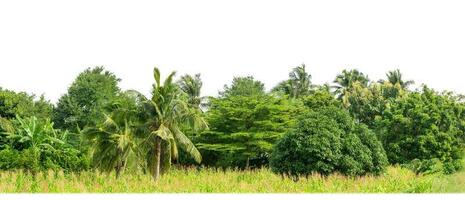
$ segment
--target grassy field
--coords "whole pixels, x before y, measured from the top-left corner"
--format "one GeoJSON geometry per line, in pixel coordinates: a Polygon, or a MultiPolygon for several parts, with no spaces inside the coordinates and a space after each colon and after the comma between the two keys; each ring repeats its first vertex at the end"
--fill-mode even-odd
{"type": "Polygon", "coordinates": [[[28,174],[21,172],[0,172],[0,193],[160,193],[283,193],[422,193],[465,192],[465,172],[459,173],[449,176],[438,175],[418,176],[408,170],[397,167],[390,167],[384,175],[376,177],[369,176],[357,178],[350,178],[338,175],[332,175],[326,178],[316,175],[311,176],[307,179],[303,178],[297,182],[287,179],[283,179],[267,169],[248,171],[241,171],[229,170],[225,171],[210,169],[206,169],[199,171],[192,169],[186,170],[176,169],[164,176],[158,183],[154,183],[150,176],[127,174],[117,179],[114,176],[92,172],[85,172],[78,174],[66,174],[62,172],[56,173],[52,171],[37,174],[35,178],[28,174]]]}

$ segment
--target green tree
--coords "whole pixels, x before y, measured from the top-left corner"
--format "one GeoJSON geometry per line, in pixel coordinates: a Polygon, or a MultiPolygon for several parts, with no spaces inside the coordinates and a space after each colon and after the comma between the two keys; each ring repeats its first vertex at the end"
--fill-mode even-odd
{"type": "Polygon", "coordinates": [[[283,97],[268,95],[256,95],[254,96],[231,96],[224,98],[211,98],[210,103],[210,108],[206,114],[210,127],[210,131],[205,132],[195,137],[195,141],[204,156],[204,164],[225,167],[235,167],[248,168],[249,166],[258,167],[268,164],[268,159],[273,144],[286,132],[294,126],[296,116],[300,113],[299,108],[302,108],[300,101],[292,101],[283,97]]]}
{"type": "Polygon", "coordinates": [[[265,90],[264,85],[262,82],[255,80],[252,76],[248,76],[246,77],[234,77],[232,84],[229,86],[225,85],[224,87],[224,91],[220,92],[220,96],[222,97],[237,96],[244,96],[261,95],[265,94],[265,90]]]}
{"type": "Polygon", "coordinates": [[[154,67],[154,76],[155,82],[153,86],[151,98],[147,98],[140,94],[138,96],[139,100],[143,106],[144,113],[143,118],[145,122],[146,132],[142,137],[144,138],[144,147],[146,154],[146,161],[148,169],[151,173],[154,179],[158,180],[160,173],[167,170],[171,164],[172,160],[178,158],[178,146],[184,149],[190,155],[194,158],[196,162],[200,163],[202,158],[200,153],[195,146],[182,131],[181,127],[189,123],[194,130],[200,130],[208,128],[198,109],[194,109],[188,105],[187,100],[177,85],[173,83],[173,79],[175,72],[170,73],[162,84],[159,69],[154,67]]]}
{"type": "Polygon", "coordinates": [[[86,128],[86,126],[93,127],[100,121],[104,120],[103,107],[109,102],[117,96],[120,91],[118,84],[119,80],[112,72],[107,71],[102,67],[97,67],[93,68],[89,68],[82,72],[78,76],[68,89],[68,92],[59,99],[57,106],[54,112],[54,123],[60,128],[74,131],[86,128]]]}
{"type": "Polygon", "coordinates": [[[347,90],[344,98],[343,105],[347,108],[354,118],[363,123],[374,129],[376,124],[376,120],[382,116],[385,110],[390,104],[395,103],[395,100],[407,94],[407,93],[399,84],[394,85],[390,83],[386,82],[381,84],[377,83],[373,83],[366,87],[357,82],[352,87],[347,90]]]}
{"type": "Polygon", "coordinates": [[[385,148],[390,162],[392,163],[407,164],[415,160],[428,161],[436,159],[443,163],[445,172],[453,172],[461,167],[460,163],[463,156],[463,141],[465,126],[465,107],[456,97],[449,93],[440,94],[424,86],[422,91],[413,92],[397,100],[388,106],[381,117],[378,121],[378,125],[381,139],[385,148]]]}
{"type": "Polygon", "coordinates": [[[378,174],[385,170],[387,163],[387,159],[383,148],[376,135],[365,126],[353,121],[348,112],[339,107],[333,106],[328,106],[312,110],[300,117],[297,128],[286,135],[276,143],[271,156],[270,166],[273,171],[280,174],[286,174],[296,179],[301,175],[307,175],[313,173],[318,173],[326,175],[337,172],[352,176],[370,174],[378,174]]]}
{"type": "Polygon", "coordinates": [[[19,93],[12,91],[4,89],[0,87],[0,117],[7,119],[15,119],[16,115],[23,117],[27,117],[36,116],[40,119],[50,118],[53,110],[53,105],[48,101],[47,101],[43,95],[36,101],[34,95],[30,95],[24,92],[19,92],[19,93]]]}
{"type": "Polygon", "coordinates": [[[305,64],[300,65],[302,66],[295,67],[289,75],[289,80],[286,80],[279,83],[276,87],[271,90],[274,91],[279,91],[283,92],[288,95],[292,98],[298,98],[302,96],[309,95],[312,84],[311,86],[311,75],[306,71],[306,67],[305,64]]]}
{"type": "Polygon", "coordinates": [[[338,96],[339,99],[343,99],[347,92],[347,90],[351,88],[355,83],[359,82],[362,86],[367,87],[369,82],[369,78],[361,72],[355,69],[354,69],[347,71],[348,70],[343,70],[341,74],[337,75],[336,79],[334,80],[335,86],[332,87],[335,88],[335,92],[338,96]]]}

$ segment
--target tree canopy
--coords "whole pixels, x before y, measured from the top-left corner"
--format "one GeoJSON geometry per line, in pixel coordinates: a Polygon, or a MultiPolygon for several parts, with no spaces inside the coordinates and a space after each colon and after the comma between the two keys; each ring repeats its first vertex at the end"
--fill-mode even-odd
{"type": "Polygon", "coordinates": [[[100,121],[104,119],[103,110],[104,105],[116,97],[120,91],[117,83],[121,80],[112,73],[106,70],[102,67],[97,67],[93,68],[89,68],[79,74],[75,80],[68,89],[68,92],[59,99],[55,110],[53,119],[57,127],[75,131],[75,130],[84,128],[87,126],[95,126],[100,121]]]}

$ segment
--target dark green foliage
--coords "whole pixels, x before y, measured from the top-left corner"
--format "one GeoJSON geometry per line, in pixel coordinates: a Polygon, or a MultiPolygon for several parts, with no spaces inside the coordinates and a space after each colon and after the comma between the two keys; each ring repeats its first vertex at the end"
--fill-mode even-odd
{"type": "Polygon", "coordinates": [[[302,107],[299,102],[290,101],[286,98],[268,95],[257,95],[253,96],[232,96],[225,98],[212,98],[210,108],[207,114],[207,119],[209,123],[211,131],[202,134],[194,138],[204,156],[204,163],[208,165],[227,167],[245,167],[249,166],[256,167],[268,163],[267,159],[274,143],[284,133],[294,126],[296,116],[301,113],[302,107]]]}
{"type": "Polygon", "coordinates": [[[112,73],[108,71],[105,71],[103,67],[96,67],[91,69],[89,68],[80,74],[68,89],[68,92],[59,99],[57,106],[54,112],[54,121],[58,128],[74,131],[85,128],[87,126],[94,126],[104,118],[102,110],[104,105],[116,97],[120,90],[118,86],[119,79],[112,73]]]}
{"type": "Polygon", "coordinates": [[[337,172],[352,176],[357,175],[374,174],[378,174],[382,172],[387,164],[387,159],[381,144],[377,139],[374,133],[369,130],[366,126],[356,123],[352,120],[348,112],[338,107],[331,106],[314,110],[303,116],[299,121],[298,128],[288,134],[275,145],[270,164],[273,171],[277,173],[286,174],[295,177],[302,175],[314,173],[318,173],[326,175],[337,172]]]}
{"type": "Polygon", "coordinates": [[[379,174],[383,172],[386,168],[389,163],[385,150],[382,145],[382,144],[374,132],[367,127],[366,125],[362,124],[356,124],[352,132],[356,134],[360,140],[363,145],[369,149],[369,153],[371,157],[371,162],[370,167],[365,169],[366,172],[370,172],[374,174],[379,174]]]}
{"type": "Polygon", "coordinates": [[[465,108],[463,104],[458,103],[455,97],[449,94],[439,94],[430,89],[424,87],[423,91],[410,93],[406,97],[398,99],[388,107],[378,124],[381,133],[381,137],[390,162],[395,163],[406,164],[416,159],[424,161],[424,160],[437,159],[444,164],[446,171],[453,172],[460,167],[455,163],[459,163],[463,156],[463,142],[464,132],[465,108]]]}
{"type": "Polygon", "coordinates": [[[276,145],[271,156],[270,163],[272,170],[277,173],[282,173],[294,176],[309,174],[315,172],[327,175],[335,171],[338,166],[338,163],[342,155],[341,153],[342,147],[341,140],[341,136],[345,132],[340,129],[336,121],[326,116],[313,112],[306,115],[299,123],[297,130],[294,131],[284,136],[276,145]]]}

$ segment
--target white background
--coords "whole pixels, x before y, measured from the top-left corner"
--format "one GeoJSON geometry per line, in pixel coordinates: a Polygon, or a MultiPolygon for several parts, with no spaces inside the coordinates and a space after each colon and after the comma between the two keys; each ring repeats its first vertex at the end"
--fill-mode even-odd
{"type": "Polygon", "coordinates": [[[201,72],[204,83],[203,95],[214,95],[235,76],[251,75],[264,82],[268,90],[286,77],[292,68],[304,62],[313,76],[313,82],[319,84],[332,81],[343,68],[356,68],[369,75],[372,80],[382,79],[387,71],[397,68],[401,69],[407,79],[414,79],[418,84],[425,83],[438,90],[449,90],[465,93],[463,68],[465,64],[465,7],[463,1],[437,0],[391,0],[387,1],[365,0],[278,1],[268,0],[252,0],[142,1],[136,0],[126,1],[112,0],[108,1],[88,0],[71,1],[59,0],[16,0],[12,1],[0,1],[0,87],[42,94],[54,102],[64,93],[78,73],[89,67],[102,65],[122,79],[121,85],[123,89],[135,89],[148,94],[153,81],[152,70],[154,66],[160,67],[164,75],[174,69],[180,74],[201,72]]]}

